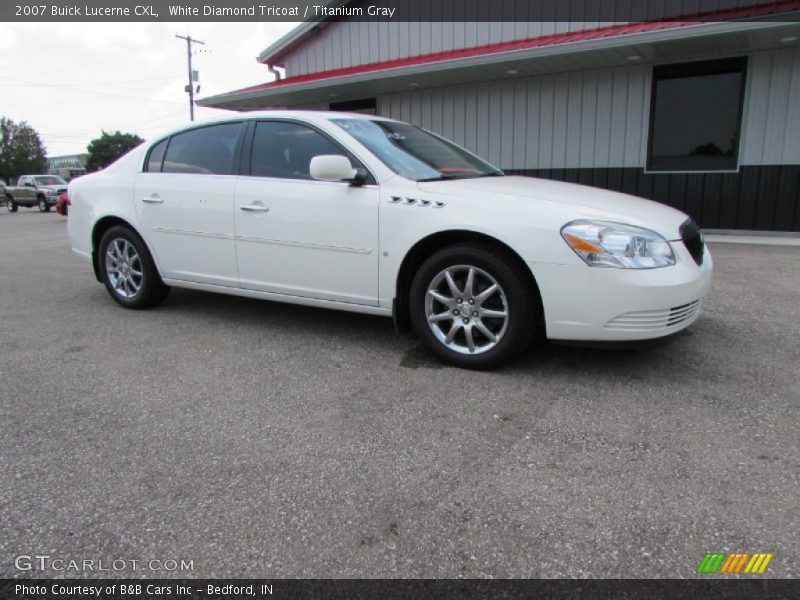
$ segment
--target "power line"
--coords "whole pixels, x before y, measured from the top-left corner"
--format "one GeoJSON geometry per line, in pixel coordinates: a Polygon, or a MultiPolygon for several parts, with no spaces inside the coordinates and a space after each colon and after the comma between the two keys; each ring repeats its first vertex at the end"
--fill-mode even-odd
{"type": "MultiPolygon", "coordinates": [[[[64,87],[62,91],[69,92],[78,92],[88,94],[92,94],[111,97],[118,97],[128,99],[152,102],[168,104],[176,104],[179,102],[172,100],[160,100],[142,96],[136,96],[128,94],[122,94],[100,90],[83,89],[83,88],[72,86],[64,87]]],[[[27,81],[20,79],[16,79],[16,81],[27,81]]],[[[16,78],[6,78],[14,80],[16,78]]],[[[35,82],[28,82],[31,83],[39,83],[35,82]]]]}
{"type": "Polygon", "coordinates": [[[163,81],[175,79],[171,76],[133,80],[124,80],[96,82],[48,83],[35,82],[27,80],[4,76],[0,75],[0,78],[22,83],[0,83],[0,87],[73,87],[87,85],[117,85],[163,81]]]}

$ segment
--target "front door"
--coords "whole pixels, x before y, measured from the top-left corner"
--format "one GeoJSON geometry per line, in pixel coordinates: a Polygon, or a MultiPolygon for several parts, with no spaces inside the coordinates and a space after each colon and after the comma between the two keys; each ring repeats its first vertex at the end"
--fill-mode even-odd
{"type": "Polygon", "coordinates": [[[234,287],[238,287],[234,230],[234,197],[237,178],[233,173],[238,159],[239,136],[242,130],[241,122],[201,127],[177,134],[155,145],[150,152],[144,172],[138,174],[135,189],[136,210],[164,278],[234,287]]]}
{"type": "Polygon", "coordinates": [[[236,243],[240,281],[243,288],[297,296],[374,306],[378,304],[378,214],[379,192],[376,185],[352,186],[347,183],[315,181],[309,176],[309,163],[313,156],[329,154],[347,155],[346,151],[325,135],[306,125],[287,121],[258,121],[254,127],[249,174],[241,176],[237,187],[235,217],[236,243]]]}

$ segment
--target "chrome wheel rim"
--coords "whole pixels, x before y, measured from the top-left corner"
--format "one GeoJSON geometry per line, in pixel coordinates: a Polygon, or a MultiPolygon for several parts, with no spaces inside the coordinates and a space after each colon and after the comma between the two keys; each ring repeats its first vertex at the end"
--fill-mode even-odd
{"type": "Polygon", "coordinates": [[[116,238],[108,245],[105,259],[107,278],[114,292],[121,297],[127,299],[135,297],[140,291],[144,279],[141,260],[133,244],[123,238],[116,238]]]}
{"type": "Polygon", "coordinates": [[[500,284],[486,271],[472,265],[458,265],[446,268],[435,276],[428,287],[425,302],[425,317],[432,333],[444,346],[458,353],[472,355],[486,352],[497,346],[507,331],[509,315],[507,298],[500,284]]]}
{"type": "Polygon", "coordinates": [[[39,207],[40,211],[44,211],[46,208],[46,201],[44,200],[40,200],[39,203],[39,207]]]}

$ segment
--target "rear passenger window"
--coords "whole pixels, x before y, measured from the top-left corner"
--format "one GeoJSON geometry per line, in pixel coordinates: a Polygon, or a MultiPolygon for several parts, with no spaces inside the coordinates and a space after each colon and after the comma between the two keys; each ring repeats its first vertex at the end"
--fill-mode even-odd
{"type": "Polygon", "coordinates": [[[224,175],[231,174],[233,170],[233,159],[241,126],[240,122],[208,126],[191,130],[172,136],[164,159],[162,172],[169,173],[214,174],[224,175]]]}
{"type": "Polygon", "coordinates": [[[168,139],[164,139],[153,147],[150,151],[145,171],[149,172],[161,172],[165,152],[167,145],[168,139]]]}
{"type": "Polygon", "coordinates": [[[251,174],[255,176],[296,179],[310,179],[309,166],[311,159],[318,155],[347,155],[355,165],[355,159],[337,145],[313,129],[296,123],[274,121],[270,122],[265,121],[257,123],[253,140],[251,174]]]}

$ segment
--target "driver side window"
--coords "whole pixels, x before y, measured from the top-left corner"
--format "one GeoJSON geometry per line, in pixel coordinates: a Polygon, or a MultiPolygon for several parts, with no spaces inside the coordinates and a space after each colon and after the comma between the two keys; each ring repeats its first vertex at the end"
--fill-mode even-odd
{"type": "Polygon", "coordinates": [[[311,180],[309,165],[312,158],[319,155],[344,155],[349,157],[354,166],[361,166],[348,152],[312,128],[297,123],[276,121],[261,121],[256,124],[253,140],[250,172],[252,176],[291,179],[311,180]]]}

